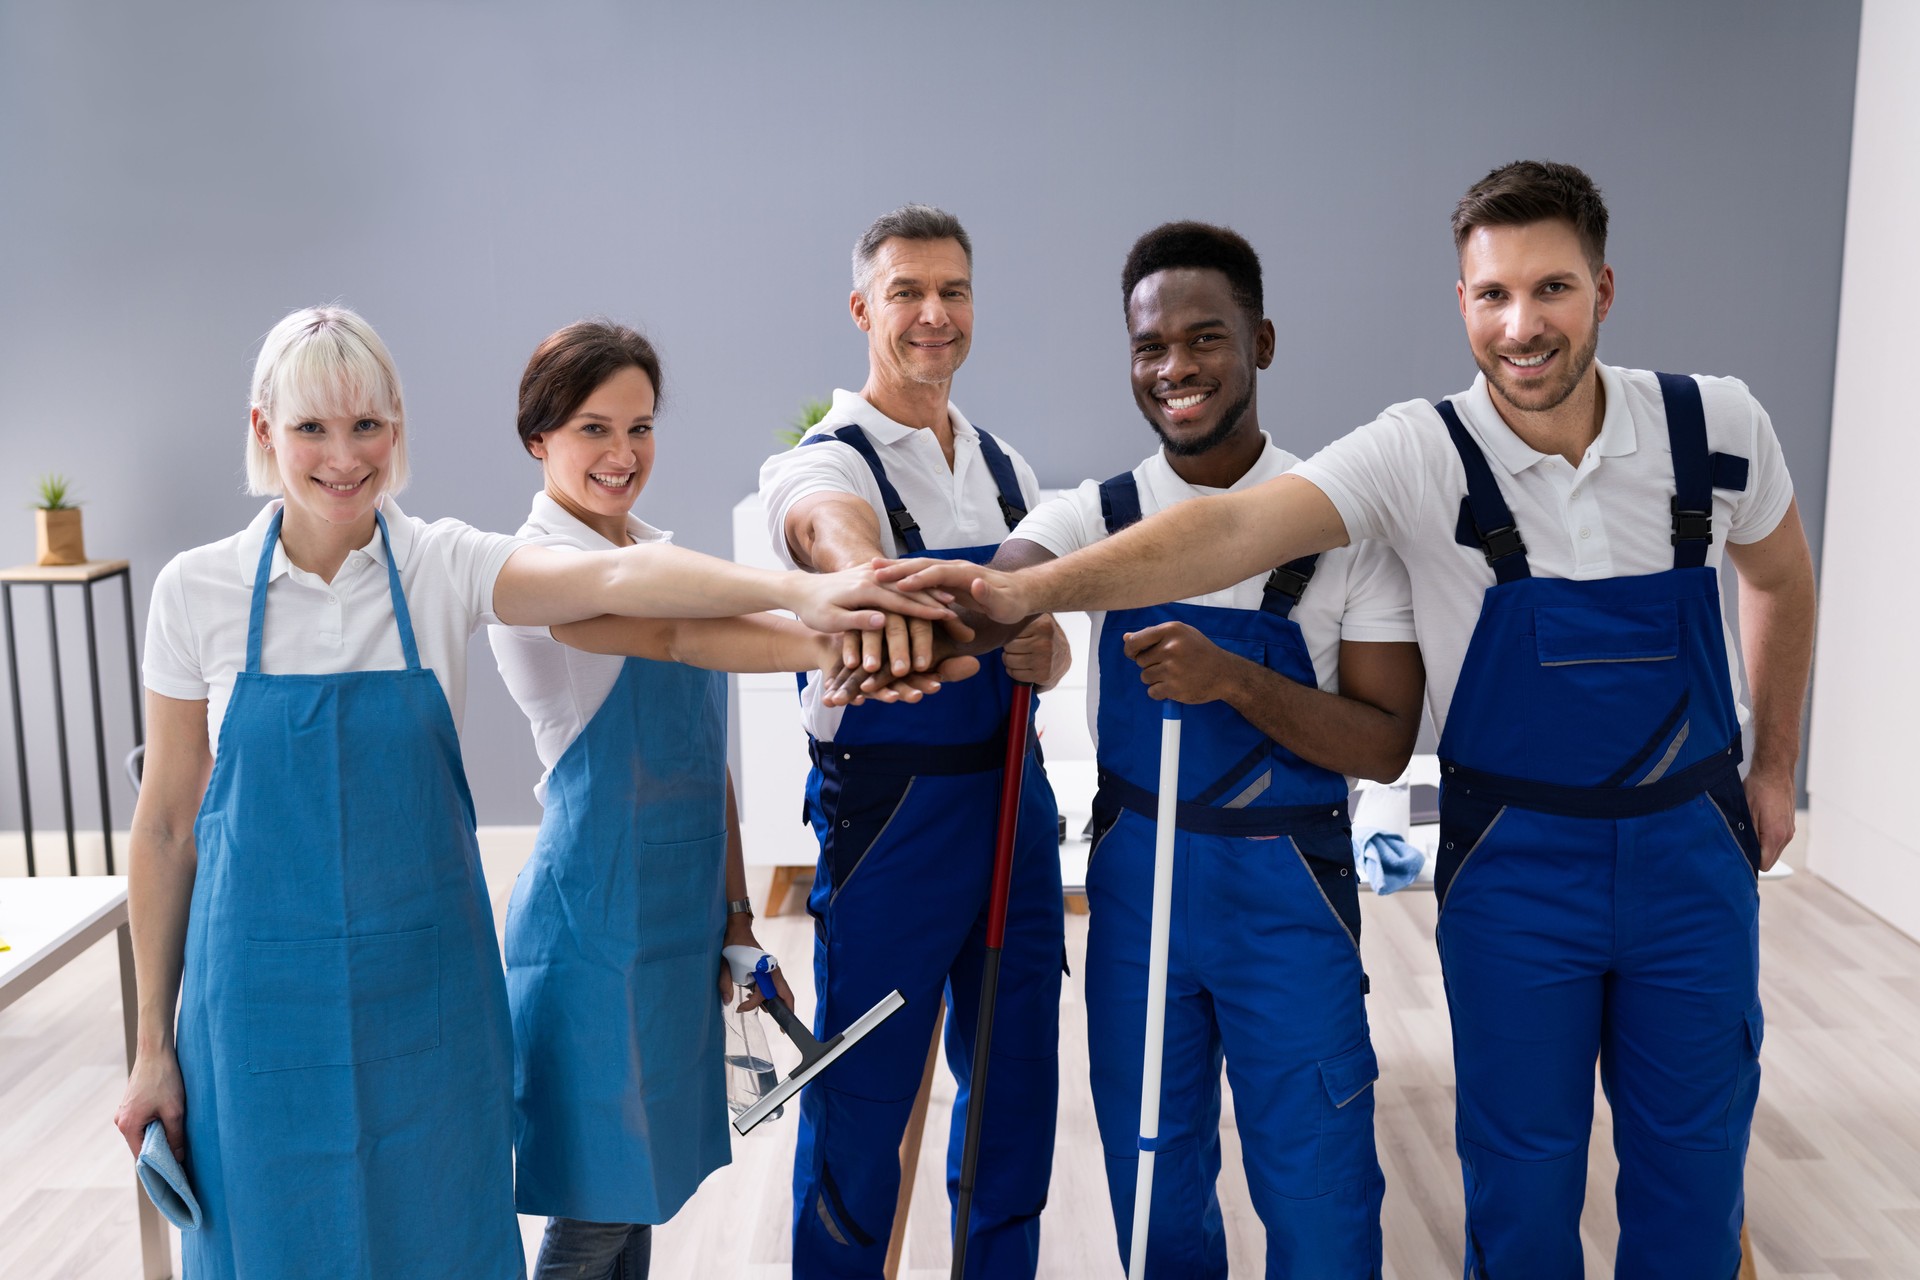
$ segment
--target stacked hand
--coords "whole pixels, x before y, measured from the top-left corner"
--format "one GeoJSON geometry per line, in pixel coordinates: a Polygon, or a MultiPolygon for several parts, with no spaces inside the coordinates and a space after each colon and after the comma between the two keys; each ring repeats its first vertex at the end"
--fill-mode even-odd
{"type": "Polygon", "coordinates": [[[1029,606],[1025,584],[1017,574],[964,562],[922,558],[883,563],[876,571],[877,582],[911,593],[930,593],[930,597],[944,604],[960,603],[995,622],[1016,623],[1039,611],[1029,606]]]}

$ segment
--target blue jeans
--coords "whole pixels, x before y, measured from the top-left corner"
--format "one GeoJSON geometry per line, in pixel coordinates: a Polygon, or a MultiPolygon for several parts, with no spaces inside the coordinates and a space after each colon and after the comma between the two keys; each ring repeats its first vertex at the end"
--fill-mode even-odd
{"type": "Polygon", "coordinates": [[[651,1228],[648,1224],[604,1224],[564,1218],[550,1218],[533,1274],[533,1280],[646,1280],[650,1270],[651,1228]]]}

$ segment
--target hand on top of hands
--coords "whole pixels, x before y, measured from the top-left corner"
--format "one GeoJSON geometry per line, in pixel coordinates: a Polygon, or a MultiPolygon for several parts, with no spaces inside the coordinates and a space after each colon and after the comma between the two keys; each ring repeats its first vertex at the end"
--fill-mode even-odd
{"type": "Polygon", "coordinates": [[[966,562],[923,558],[886,562],[875,572],[879,582],[910,591],[931,592],[934,599],[946,604],[960,602],[995,621],[1005,623],[1017,622],[1038,611],[1028,602],[1026,586],[1019,574],[985,567],[966,562]]]}

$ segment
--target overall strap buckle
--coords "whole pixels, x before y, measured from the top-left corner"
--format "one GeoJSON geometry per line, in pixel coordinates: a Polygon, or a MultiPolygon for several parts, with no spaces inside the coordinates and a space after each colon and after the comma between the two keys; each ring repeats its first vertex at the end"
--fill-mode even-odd
{"type": "Polygon", "coordinates": [[[1526,547],[1515,525],[1508,524],[1491,530],[1484,531],[1476,530],[1485,557],[1490,566],[1496,566],[1500,560],[1515,554],[1525,555],[1526,547]]]}
{"type": "Polygon", "coordinates": [[[1283,565],[1271,570],[1265,586],[1265,591],[1283,595],[1297,604],[1310,580],[1310,574],[1304,573],[1287,565],[1283,565]]]}
{"type": "Polygon", "coordinates": [[[1712,510],[1690,510],[1682,507],[1680,498],[1677,494],[1669,501],[1672,520],[1672,531],[1669,544],[1677,546],[1684,542],[1712,542],[1712,510]]]}
{"type": "Polygon", "coordinates": [[[1004,521],[1009,531],[1013,530],[1028,514],[1025,508],[1009,501],[1003,494],[997,496],[998,505],[1004,521]]]}
{"type": "Polygon", "coordinates": [[[907,508],[901,506],[887,508],[887,515],[897,541],[903,546],[911,545],[912,535],[918,532],[919,526],[907,508]]]}

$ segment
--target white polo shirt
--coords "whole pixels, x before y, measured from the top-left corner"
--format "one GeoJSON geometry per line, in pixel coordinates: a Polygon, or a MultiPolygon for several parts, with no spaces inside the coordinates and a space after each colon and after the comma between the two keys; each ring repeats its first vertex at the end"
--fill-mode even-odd
{"type": "MultiPolygon", "coordinates": [[[[496,623],[489,627],[489,641],[505,685],[531,723],[536,749],[545,770],[533,791],[543,806],[547,779],[556,763],[603,705],[618,680],[626,657],[588,653],[557,642],[546,627],[512,627],[496,623]]],[[[602,551],[617,545],[566,511],[543,490],[533,498],[531,512],[516,535],[531,544],[568,551],[602,551]]],[[[668,543],[673,534],[654,528],[629,512],[626,528],[634,543],[668,543]]]]}
{"type": "MultiPolygon", "coordinates": [[[[159,572],[151,598],[143,666],[144,686],[161,695],[183,700],[207,699],[209,743],[217,756],[219,734],[237,673],[244,669],[253,580],[268,525],[282,503],[275,498],[240,533],[178,554],[159,572]]],[[[385,545],[376,529],[368,544],[350,553],[330,583],[290,564],[282,545],[275,546],[269,572],[261,670],[267,674],[328,674],[405,668],[405,661],[390,597],[385,545]]],[[[451,518],[430,523],[406,515],[389,495],[380,499],[422,663],[437,674],[457,728],[463,716],[468,639],[480,626],[493,621],[493,589],[503,564],[523,543],[516,538],[481,531],[451,518]]]]}
{"type": "MultiPolygon", "coordinates": [[[[1582,580],[1658,573],[1674,567],[1670,507],[1675,485],[1663,402],[1654,373],[1596,364],[1606,399],[1602,428],[1577,468],[1558,455],[1543,455],[1522,442],[1495,410],[1483,376],[1451,399],[1467,431],[1479,442],[1510,506],[1534,576],[1582,580]]],[[[1497,580],[1482,551],[1454,540],[1466,475],[1446,428],[1429,401],[1410,401],[1390,407],[1371,423],[1330,444],[1295,470],[1329,496],[1353,539],[1378,538],[1398,551],[1412,580],[1415,622],[1427,671],[1428,705],[1437,727],[1443,727],[1486,589],[1497,580]]],[[[1719,569],[1727,541],[1753,544],[1774,531],[1794,498],[1791,481],[1770,419],[1742,382],[1729,378],[1701,378],[1709,450],[1741,456],[1750,462],[1745,491],[1713,490],[1713,538],[1706,564],[1719,569]]],[[[1732,684],[1743,725],[1748,717],[1738,653],[1730,626],[1725,628],[1732,684]]]]}
{"type": "MultiPolygon", "coordinates": [[[[934,432],[893,422],[856,393],[836,389],[830,413],[808,433],[808,438],[854,423],[864,430],[929,549],[951,549],[1001,543],[1008,533],[998,502],[999,492],[980,450],[978,433],[954,405],[947,406],[954,437],[954,462],[950,469],[934,432]]],[[[796,568],[786,536],[786,517],[798,501],[820,492],[849,493],[866,501],[876,514],[884,553],[898,557],[906,552],[896,543],[879,487],[859,453],[850,445],[834,440],[795,447],[764,462],[759,484],[771,542],[782,564],[796,568]]],[[[802,698],[802,720],[808,731],[820,740],[832,740],[844,710],[819,705],[819,672],[809,676],[802,698]]],[[[993,434],[1012,463],[1027,508],[1036,505],[1039,486],[1030,467],[1001,433],[993,434]]]]}
{"type": "MultiPolygon", "coordinates": [[[[1399,558],[1381,543],[1368,541],[1321,554],[1311,581],[1289,616],[1301,628],[1320,689],[1337,694],[1340,641],[1411,642],[1416,640],[1411,592],[1407,573],[1399,558]]],[[[1108,537],[1097,480],[1087,480],[1071,492],[1038,506],[1011,536],[1030,541],[1061,557],[1108,537]]],[[[1264,449],[1252,468],[1228,489],[1190,485],[1177,474],[1160,450],[1133,469],[1143,518],[1191,498],[1252,488],[1298,467],[1301,459],[1274,444],[1263,431],[1264,449]]],[[[1225,589],[1186,599],[1180,603],[1252,611],[1262,607],[1266,573],[1225,589]]],[[[1087,702],[1088,725],[1097,744],[1100,689],[1099,645],[1107,614],[1093,611],[1087,702]]]]}

